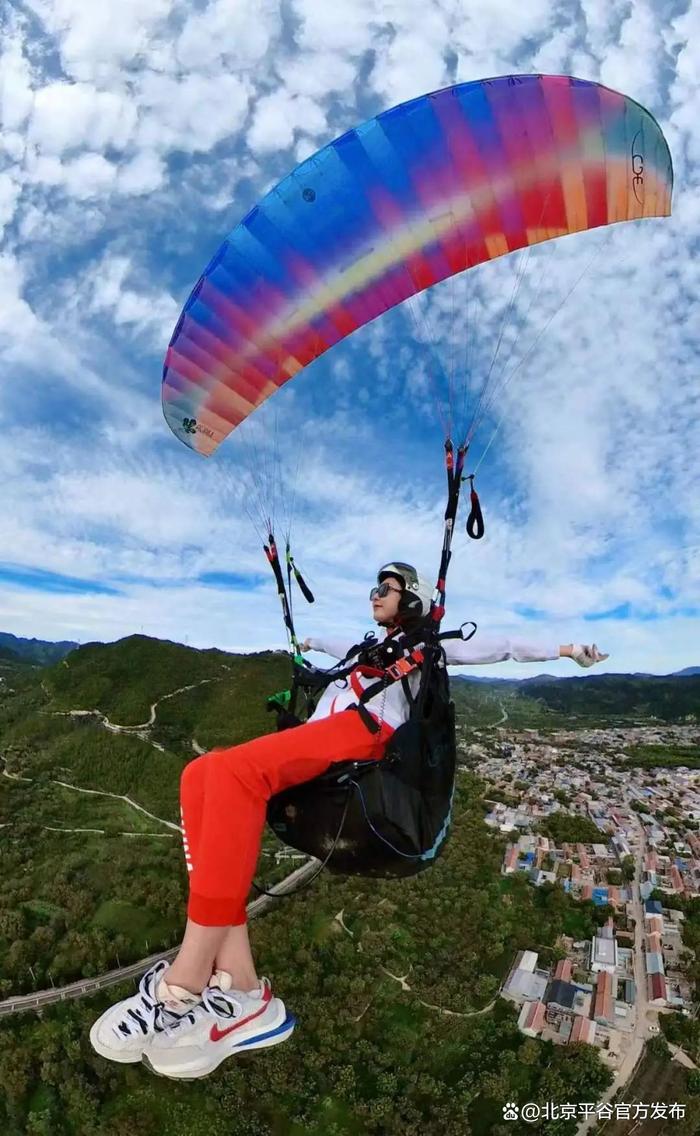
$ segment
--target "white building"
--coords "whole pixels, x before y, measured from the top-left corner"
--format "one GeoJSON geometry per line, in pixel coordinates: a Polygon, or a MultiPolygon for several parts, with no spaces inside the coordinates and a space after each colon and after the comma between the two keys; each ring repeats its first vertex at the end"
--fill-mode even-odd
{"type": "Polygon", "coordinates": [[[603,937],[596,934],[591,943],[591,963],[590,968],[593,973],[604,971],[614,976],[618,963],[618,951],[616,939],[612,937],[603,937]]]}

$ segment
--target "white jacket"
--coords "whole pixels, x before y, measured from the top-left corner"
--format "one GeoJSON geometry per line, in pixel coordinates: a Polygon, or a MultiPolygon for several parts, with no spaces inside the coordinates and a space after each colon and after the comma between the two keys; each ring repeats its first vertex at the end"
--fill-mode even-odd
{"type": "MultiPolygon", "coordinates": [[[[471,640],[451,639],[443,641],[447,663],[453,665],[483,665],[511,659],[518,662],[528,662],[554,660],[560,658],[558,645],[550,644],[542,646],[513,641],[506,638],[482,638],[477,633],[471,640]]],[[[410,709],[401,682],[395,682],[364,704],[374,717],[395,729],[408,719],[410,709]]],[[[324,718],[356,704],[357,698],[348,679],[335,680],[327,687],[309,721],[324,718]]],[[[319,651],[339,659],[343,659],[352,645],[330,639],[310,638],[309,649],[319,651]]],[[[421,675],[416,671],[409,676],[410,691],[415,696],[421,675]]],[[[364,690],[377,680],[356,674],[356,680],[364,690]]]]}

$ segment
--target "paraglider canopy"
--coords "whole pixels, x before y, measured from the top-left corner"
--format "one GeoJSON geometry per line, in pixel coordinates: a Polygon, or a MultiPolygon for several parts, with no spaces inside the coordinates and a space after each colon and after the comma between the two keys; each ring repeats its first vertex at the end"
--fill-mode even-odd
{"type": "Polygon", "coordinates": [[[275,391],[326,350],[385,311],[450,276],[507,253],[571,233],[625,221],[670,214],[673,170],[667,144],[655,119],[635,101],[598,84],[564,76],[523,75],[460,84],[404,103],[349,131],[297,167],[250,211],[220,247],[191,293],[170,342],[164,368],[162,394],[165,417],[172,430],[187,446],[210,456],[225,437],[275,391]]]}

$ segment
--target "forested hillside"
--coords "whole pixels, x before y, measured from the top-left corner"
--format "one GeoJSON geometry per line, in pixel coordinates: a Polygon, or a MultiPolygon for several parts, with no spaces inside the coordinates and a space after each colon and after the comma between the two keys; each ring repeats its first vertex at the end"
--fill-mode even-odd
{"type": "Polygon", "coordinates": [[[0,632],[0,658],[4,651],[12,651],[12,656],[39,665],[49,665],[61,659],[79,645],[73,641],[49,642],[33,638],[29,639],[16,636],[6,632],[0,632]]]}
{"type": "MultiPolygon", "coordinates": [[[[88,1027],[107,1005],[134,990],[133,981],[95,996],[48,1006],[41,1014],[0,1017],[0,1130],[10,1136],[119,1136],[127,1134],[290,1136],[462,1136],[513,1132],[501,1117],[506,1100],[596,1100],[611,1078],[591,1046],[556,1047],[522,1037],[513,1008],[494,997],[518,949],[536,949],[544,966],[562,956],[558,936],[590,937],[607,911],[569,898],[559,887],[531,888],[524,878],[499,875],[505,837],[484,826],[483,785],[464,768],[458,775],[452,835],[444,856],[425,874],[403,882],[324,876],[251,926],[256,958],[300,1023],[290,1041],[279,1048],[241,1056],[204,1082],[177,1084],[155,1078],[142,1067],[111,1066],[91,1051],[88,1027]]],[[[180,942],[188,884],[179,833],[178,784],[182,768],[199,750],[246,739],[274,727],[264,699],[289,681],[289,662],[280,654],[236,656],[135,637],[116,644],[83,646],[49,669],[13,668],[11,682],[0,684],[0,765],[2,874],[0,878],[0,998],[87,978],[180,942]]],[[[459,699],[461,737],[518,706],[519,719],[554,722],[561,718],[539,701],[475,686],[459,699]]],[[[267,834],[258,873],[267,880],[290,870],[274,860],[280,842],[267,834]]],[[[678,1136],[694,1130],[681,1121],[673,1126],[678,1136]]],[[[568,1126],[540,1130],[569,1133],[568,1126]]]]}
{"type": "Polygon", "coordinates": [[[696,720],[700,719],[700,675],[662,677],[648,676],[607,675],[570,678],[557,682],[527,683],[522,690],[522,697],[538,701],[555,713],[608,720],[629,718],[648,721],[654,718],[664,722],[680,722],[691,716],[696,720]]]}

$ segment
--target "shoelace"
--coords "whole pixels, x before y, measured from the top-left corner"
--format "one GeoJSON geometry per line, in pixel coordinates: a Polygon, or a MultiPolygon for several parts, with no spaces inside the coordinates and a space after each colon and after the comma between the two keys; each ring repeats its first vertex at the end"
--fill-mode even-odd
{"type": "Polygon", "coordinates": [[[243,1003],[232,993],[215,988],[207,988],[202,995],[202,1001],[207,1010],[217,1016],[233,1018],[241,1016],[243,1012],[243,1003]]]}
{"type": "Polygon", "coordinates": [[[152,1029],[157,1032],[161,1032],[180,1022],[182,1016],[169,1009],[164,1003],[158,1001],[155,996],[156,983],[166,968],[157,964],[142,977],[139,986],[140,1002],[128,1008],[121,1019],[112,1027],[119,1037],[132,1036],[138,1031],[145,1035],[152,1029]]]}
{"type": "Polygon", "coordinates": [[[211,1014],[220,1018],[227,1018],[231,1019],[241,1016],[243,1012],[243,1005],[234,995],[215,988],[207,988],[202,994],[202,1002],[182,1016],[177,1016],[176,1020],[155,1028],[171,1033],[185,1023],[195,1024],[198,1019],[211,1014]]]}

